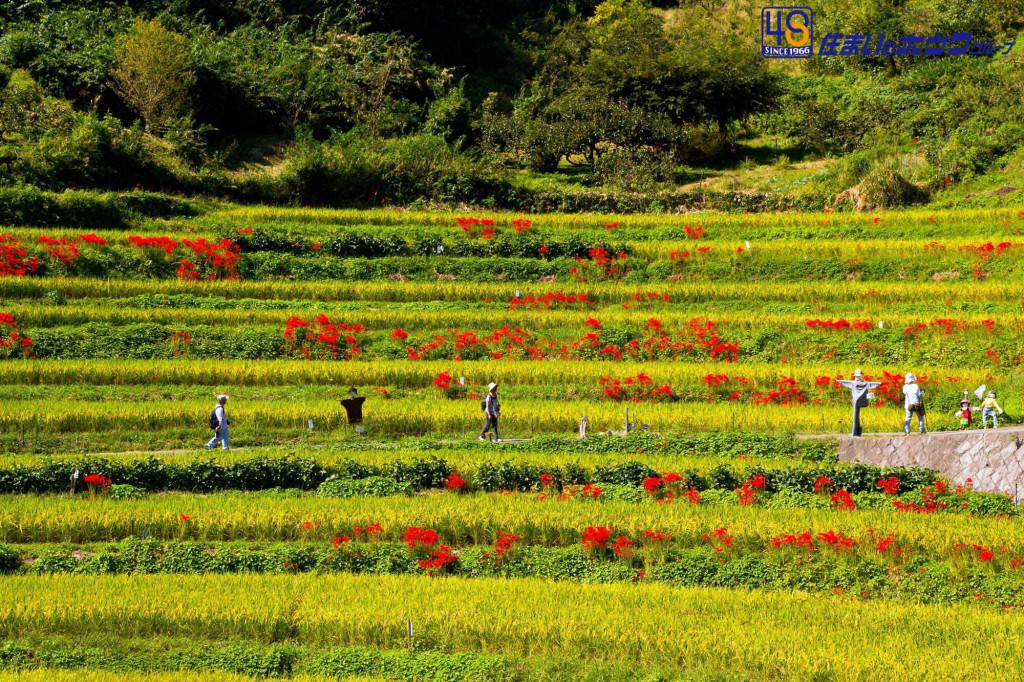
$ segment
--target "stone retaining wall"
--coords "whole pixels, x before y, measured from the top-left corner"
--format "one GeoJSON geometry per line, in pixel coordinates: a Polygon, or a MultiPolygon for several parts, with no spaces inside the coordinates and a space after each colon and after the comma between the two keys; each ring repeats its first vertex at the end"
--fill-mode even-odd
{"type": "Polygon", "coordinates": [[[968,478],[972,479],[975,490],[1010,493],[1018,502],[1024,498],[1024,428],[1001,428],[997,429],[930,433],[925,435],[865,437],[858,438],[842,437],[839,443],[839,460],[849,462],[853,461],[882,466],[917,466],[939,471],[957,485],[966,484],[968,478]]]}

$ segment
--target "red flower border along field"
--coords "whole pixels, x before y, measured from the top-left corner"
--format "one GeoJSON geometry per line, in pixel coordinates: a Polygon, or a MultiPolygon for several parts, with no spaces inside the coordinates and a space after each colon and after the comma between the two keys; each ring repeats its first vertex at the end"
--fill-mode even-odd
{"type": "Polygon", "coordinates": [[[840,384],[858,368],[877,386],[861,417],[865,433],[903,431],[903,375],[912,371],[925,394],[929,430],[957,430],[963,391],[997,390],[1003,426],[1022,422],[1022,213],[1009,209],[760,215],[611,216],[224,208],[189,218],[142,221],[125,230],[2,229],[0,447],[1,667],[16,680],[69,667],[146,676],[157,671],[261,677],[471,680],[777,678],[875,679],[949,677],[1004,679],[1024,626],[1024,516],[1011,495],[952,484],[936,471],[837,463],[836,438],[850,428],[850,393],[840,384]],[[206,419],[221,393],[227,394],[231,452],[199,450],[211,435],[206,419]],[[501,442],[480,442],[481,407],[491,381],[499,385],[501,442]],[[366,398],[359,432],[340,403],[352,386],[366,398]]]}

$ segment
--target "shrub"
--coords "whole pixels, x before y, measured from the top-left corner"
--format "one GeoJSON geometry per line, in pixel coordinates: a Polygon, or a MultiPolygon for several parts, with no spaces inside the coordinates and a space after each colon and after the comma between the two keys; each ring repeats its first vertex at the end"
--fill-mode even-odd
{"type": "Polygon", "coordinates": [[[380,497],[404,494],[408,494],[411,490],[411,486],[388,477],[374,476],[362,479],[348,479],[332,476],[323,482],[317,489],[317,495],[323,497],[334,497],[345,498],[359,496],[376,496],[380,497]]]}
{"type": "Polygon", "coordinates": [[[146,496],[146,491],[129,484],[113,484],[107,487],[107,493],[110,499],[119,500],[125,500],[140,499],[146,496]]]}

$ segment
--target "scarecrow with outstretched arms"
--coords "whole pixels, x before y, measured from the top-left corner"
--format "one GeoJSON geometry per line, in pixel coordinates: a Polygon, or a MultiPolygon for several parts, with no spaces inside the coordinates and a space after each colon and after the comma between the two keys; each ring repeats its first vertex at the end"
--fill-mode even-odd
{"type": "Polygon", "coordinates": [[[860,408],[869,406],[870,395],[870,391],[880,386],[881,382],[864,381],[862,369],[857,368],[851,380],[841,380],[836,383],[838,383],[851,391],[853,408],[853,421],[851,437],[861,437],[860,414],[860,408]]]}

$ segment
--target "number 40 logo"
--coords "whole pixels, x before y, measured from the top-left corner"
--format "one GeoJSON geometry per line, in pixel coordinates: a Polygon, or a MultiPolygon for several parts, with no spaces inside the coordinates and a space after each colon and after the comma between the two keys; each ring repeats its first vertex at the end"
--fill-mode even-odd
{"type": "Polygon", "coordinates": [[[812,56],[813,48],[813,13],[810,7],[764,7],[762,11],[761,21],[762,37],[762,55],[767,58],[808,58],[812,56]]]}

